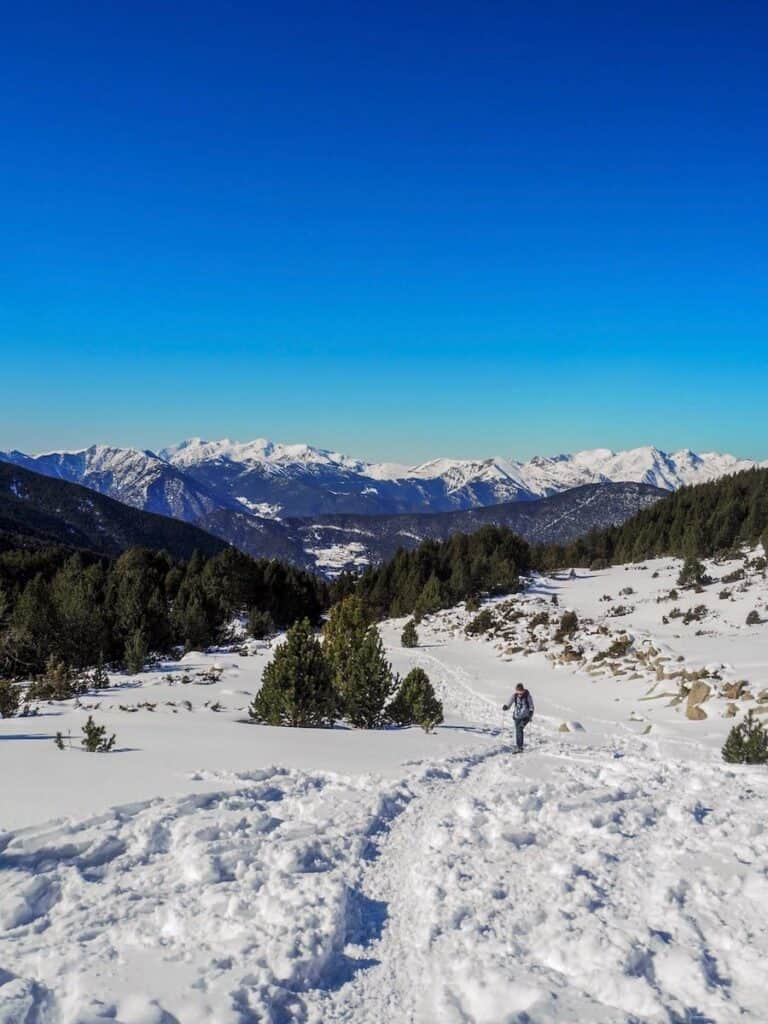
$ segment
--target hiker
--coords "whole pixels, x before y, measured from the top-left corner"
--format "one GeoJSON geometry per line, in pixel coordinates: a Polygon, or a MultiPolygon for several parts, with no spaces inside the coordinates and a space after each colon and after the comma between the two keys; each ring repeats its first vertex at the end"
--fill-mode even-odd
{"type": "Polygon", "coordinates": [[[504,712],[512,707],[513,719],[515,724],[517,752],[522,752],[524,744],[524,729],[533,718],[534,706],[532,696],[522,683],[518,683],[513,694],[508,703],[502,706],[504,712]]]}

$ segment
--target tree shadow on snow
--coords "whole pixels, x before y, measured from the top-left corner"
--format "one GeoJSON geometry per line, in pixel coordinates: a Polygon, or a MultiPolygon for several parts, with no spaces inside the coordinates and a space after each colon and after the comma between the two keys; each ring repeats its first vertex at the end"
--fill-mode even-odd
{"type": "Polygon", "coordinates": [[[0,734],[0,742],[16,740],[38,740],[53,741],[55,738],[55,734],[43,733],[10,733],[8,734],[0,734]]]}

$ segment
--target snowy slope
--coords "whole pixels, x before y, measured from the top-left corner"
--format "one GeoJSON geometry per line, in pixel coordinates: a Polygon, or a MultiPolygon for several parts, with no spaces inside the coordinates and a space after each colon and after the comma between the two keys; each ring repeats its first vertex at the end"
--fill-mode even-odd
{"type": "Polygon", "coordinates": [[[763,571],[737,562],[707,567],[717,582],[677,602],[708,609],[704,623],[663,622],[679,563],[662,560],[644,565],[534,580],[525,594],[489,603],[501,625],[496,635],[468,640],[463,607],[441,613],[420,624],[421,646],[406,651],[397,643],[402,621],[384,624],[383,635],[397,671],[422,664],[437,685],[448,711],[445,725],[432,736],[413,729],[374,732],[281,730],[243,724],[243,710],[256,690],[270,651],[194,653],[75,703],[43,705],[36,718],[0,720],[0,741],[11,786],[0,787],[0,1022],[4,1024],[173,1024],[379,1023],[454,1024],[668,1024],[672,1021],[763,1024],[768,900],[768,776],[764,769],[723,765],[718,750],[728,729],[750,706],[768,712],[768,625],[745,626],[746,610],[765,609],[768,589],[763,571]],[[538,709],[523,757],[514,757],[500,707],[519,678],[531,686],[538,709]],[[89,712],[118,733],[118,752],[104,756],[54,749],[54,731],[77,732],[89,712]],[[665,690],[677,691],[682,672],[708,665],[713,686],[704,719],[692,720],[665,690]],[[566,606],[578,610],[580,662],[563,661],[551,627],[566,606]],[[624,660],[592,663],[592,656],[624,632],[634,644],[624,660]],[[720,689],[747,680],[734,720],[720,689]],[[207,686],[197,673],[216,662],[223,672],[220,681],[207,686]],[[629,587],[625,616],[611,615],[613,604],[629,587]],[[744,575],[728,586],[721,577],[741,569],[744,575]],[[553,624],[531,624],[547,609],[553,624]]]}

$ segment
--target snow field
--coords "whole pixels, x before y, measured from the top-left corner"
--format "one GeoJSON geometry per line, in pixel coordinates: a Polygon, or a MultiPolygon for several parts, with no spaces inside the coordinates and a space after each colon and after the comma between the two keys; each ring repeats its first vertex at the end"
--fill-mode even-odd
{"type": "Polygon", "coordinates": [[[337,962],[346,938],[351,893],[371,832],[398,808],[398,787],[375,786],[363,778],[352,780],[276,769],[229,781],[230,786],[217,792],[122,807],[92,819],[45,829],[26,829],[7,836],[0,858],[4,879],[0,901],[0,963],[12,965],[19,977],[0,980],[0,1022],[124,1020],[125,1024],[178,1020],[185,1023],[304,1020],[301,993],[342,969],[337,962]]]}

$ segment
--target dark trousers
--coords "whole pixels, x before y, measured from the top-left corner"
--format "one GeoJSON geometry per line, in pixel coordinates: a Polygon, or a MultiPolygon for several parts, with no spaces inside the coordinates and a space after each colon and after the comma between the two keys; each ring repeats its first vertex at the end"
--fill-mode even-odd
{"type": "Polygon", "coordinates": [[[515,719],[516,744],[518,749],[522,751],[524,744],[524,730],[530,721],[530,717],[526,717],[521,719],[515,719]]]}

